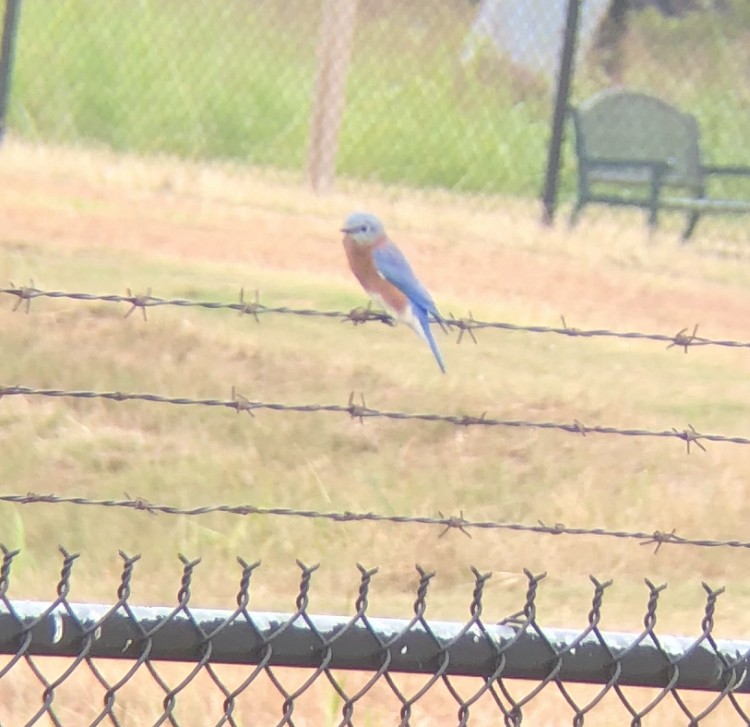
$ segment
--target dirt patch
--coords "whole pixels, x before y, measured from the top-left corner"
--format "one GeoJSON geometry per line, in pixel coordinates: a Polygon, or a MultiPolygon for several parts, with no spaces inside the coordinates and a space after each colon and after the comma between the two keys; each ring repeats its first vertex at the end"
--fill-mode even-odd
{"type": "Polygon", "coordinates": [[[699,321],[706,335],[746,337],[750,293],[738,268],[747,263],[714,258],[697,248],[679,249],[669,234],[657,244],[648,244],[639,215],[626,218],[632,228],[622,228],[617,220],[593,220],[570,232],[563,223],[553,230],[539,225],[537,203],[495,200],[481,204],[452,197],[349,186],[322,198],[312,193],[301,180],[234,168],[200,166],[167,160],[152,161],[100,152],[42,149],[11,143],[4,148],[0,179],[4,191],[0,203],[4,240],[79,249],[117,249],[141,254],[235,262],[242,265],[338,278],[350,282],[338,230],[341,219],[353,208],[367,207],[379,213],[439,302],[449,299],[475,311],[523,315],[523,322],[556,323],[558,314],[565,314],[571,326],[636,327],[670,333],[699,321]]]}

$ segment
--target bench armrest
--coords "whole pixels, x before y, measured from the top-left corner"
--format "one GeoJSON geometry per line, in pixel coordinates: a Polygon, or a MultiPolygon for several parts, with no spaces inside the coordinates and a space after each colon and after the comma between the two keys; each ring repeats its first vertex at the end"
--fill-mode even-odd
{"type": "Polygon", "coordinates": [[[658,160],[638,160],[622,158],[617,158],[587,157],[584,162],[590,166],[611,167],[620,167],[627,168],[640,167],[662,175],[668,171],[672,166],[669,162],[658,160]]]}
{"type": "Polygon", "coordinates": [[[701,165],[701,171],[707,175],[744,176],[750,177],[750,166],[731,166],[709,165],[701,165]]]}

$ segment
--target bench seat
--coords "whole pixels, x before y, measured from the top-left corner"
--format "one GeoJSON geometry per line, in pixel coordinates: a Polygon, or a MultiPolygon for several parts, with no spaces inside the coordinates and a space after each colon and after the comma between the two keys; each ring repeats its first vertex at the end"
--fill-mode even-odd
{"type": "Polygon", "coordinates": [[[591,203],[639,207],[647,210],[649,226],[655,229],[661,209],[683,211],[688,213],[682,239],[690,239],[702,213],[750,213],[750,183],[744,199],[726,199],[709,196],[708,185],[710,177],[727,176],[750,179],[750,165],[706,165],[702,163],[699,127],[696,118],[653,96],[619,89],[611,89],[595,95],[580,106],[570,109],[575,133],[575,146],[578,165],[578,195],[571,217],[571,224],[575,224],[585,206],[591,203]]]}

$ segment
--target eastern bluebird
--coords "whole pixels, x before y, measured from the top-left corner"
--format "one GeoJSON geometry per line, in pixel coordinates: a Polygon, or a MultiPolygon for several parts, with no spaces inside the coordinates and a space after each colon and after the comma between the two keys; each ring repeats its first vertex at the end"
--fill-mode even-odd
{"type": "Polygon", "coordinates": [[[351,269],[367,293],[397,319],[409,325],[428,343],[442,372],[446,374],[446,369],[428,323],[431,316],[442,327],[442,319],[431,296],[416,277],[402,252],[389,238],[380,219],[372,214],[364,212],[353,212],[346,220],[341,230],[344,234],[343,243],[351,269]]]}

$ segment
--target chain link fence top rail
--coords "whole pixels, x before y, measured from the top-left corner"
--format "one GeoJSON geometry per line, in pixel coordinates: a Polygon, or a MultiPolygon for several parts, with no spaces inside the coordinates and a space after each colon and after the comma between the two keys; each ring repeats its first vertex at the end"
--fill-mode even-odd
{"type": "MultiPolygon", "coordinates": [[[[180,3],[68,0],[22,0],[9,126],[19,136],[45,142],[105,145],[114,149],[206,159],[230,159],[261,166],[310,172],[324,182],[331,173],[383,182],[475,192],[537,196],[545,165],[554,85],[559,68],[567,0],[417,2],[354,0],[301,0],[297,2],[229,0],[218,4],[189,0],[180,3]]],[[[745,111],[750,13],[744,0],[582,0],[571,100],[577,103],[604,88],[621,86],[650,93],[696,116],[712,163],[749,164],[750,119],[745,111]]],[[[563,172],[563,188],[571,194],[574,184],[571,164],[563,172]]]]}
{"type": "Polygon", "coordinates": [[[26,678],[28,699],[22,712],[8,713],[11,703],[0,704],[0,715],[16,724],[133,724],[136,714],[154,724],[252,724],[303,725],[316,720],[321,690],[328,694],[328,718],[314,724],[488,724],[518,725],[542,703],[552,702],[555,723],[579,725],[617,702],[618,722],[667,724],[665,709],[672,709],[673,724],[696,724],[708,714],[748,723],[750,641],[716,640],[713,634],[717,600],[723,591],[704,584],[705,610],[694,637],[657,635],[657,608],[665,587],[645,579],[643,628],[637,633],[610,632],[600,628],[609,582],[590,577],[594,592],[582,630],[564,630],[542,626],[535,601],[545,575],[526,572],[526,592],[518,611],[492,624],[484,614],[484,592],[491,575],[472,568],[474,587],[467,595],[468,618],[454,623],[429,619],[430,587],[436,574],[418,567],[412,613],[403,618],[379,618],[370,613],[369,600],[379,569],[361,566],[352,616],[325,616],[313,612],[314,574],[318,567],[299,562],[299,588],[290,614],[250,610],[251,582],[260,564],[239,559],[240,581],[235,602],[229,610],[199,608],[192,601],[193,578],[200,561],[181,557],[182,573],[174,607],[145,607],[132,604],[133,575],[139,558],[120,553],[122,570],[114,604],[81,604],[71,598],[76,555],[61,548],[62,566],[52,602],[20,600],[11,596],[10,581],[17,552],[0,545],[0,651],[8,657],[0,664],[0,687],[26,678]],[[191,689],[200,689],[200,711],[189,710],[191,689]],[[168,662],[181,662],[184,666],[177,677],[168,662]],[[78,686],[73,693],[65,689],[70,681],[78,686]],[[113,678],[112,660],[120,668],[113,678]],[[703,692],[696,701],[691,689],[703,692]]]}

